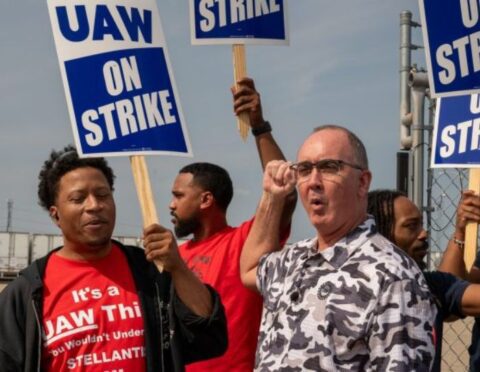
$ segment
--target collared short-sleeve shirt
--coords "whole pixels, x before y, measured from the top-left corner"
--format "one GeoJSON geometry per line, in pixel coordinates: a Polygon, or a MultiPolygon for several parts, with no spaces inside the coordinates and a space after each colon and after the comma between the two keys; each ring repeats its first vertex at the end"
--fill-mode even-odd
{"type": "Polygon", "coordinates": [[[257,286],[263,297],[264,305],[256,357],[255,371],[428,371],[434,358],[433,330],[436,308],[421,271],[411,258],[377,232],[373,219],[369,218],[333,246],[318,252],[316,239],[301,241],[280,251],[262,257],[257,270],[257,286]]]}

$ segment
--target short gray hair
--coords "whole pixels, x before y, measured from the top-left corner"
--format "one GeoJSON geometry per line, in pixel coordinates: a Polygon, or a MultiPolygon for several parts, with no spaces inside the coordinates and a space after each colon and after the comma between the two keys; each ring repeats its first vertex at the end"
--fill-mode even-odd
{"type": "Polygon", "coordinates": [[[352,132],[348,129],[342,126],[333,124],[328,124],[326,125],[322,125],[314,128],[313,133],[328,129],[338,130],[342,131],[346,133],[353,150],[354,154],[355,160],[358,164],[360,166],[365,169],[369,169],[368,163],[368,159],[365,147],[363,143],[359,138],[359,137],[352,132]]]}

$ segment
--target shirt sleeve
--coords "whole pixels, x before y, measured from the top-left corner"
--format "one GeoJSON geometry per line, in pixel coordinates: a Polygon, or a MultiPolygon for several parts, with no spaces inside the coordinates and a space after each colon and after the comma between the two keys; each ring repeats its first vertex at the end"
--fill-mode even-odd
{"type": "Polygon", "coordinates": [[[173,299],[173,307],[174,313],[177,323],[182,353],[187,363],[219,356],[226,351],[228,343],[227,327],[226,322],[225,311],[218,293],[211,287],[206,285],[212,297],[213,307],[212,314],[207,318],[201,317],[193,313],[181,300],[174,292],[173,299]]]}
{"type": "Polygon", "coordinates": [[[276,299],[281,293],[286,273],[285,259],[286,255],[285,249],[277,252],[267,253],[260,258],[257,268],[256,277],[256,282],[257,288],[263,298],[264,304],[268,305],[269,299],[276,299]]]}
{"type": "Polygon", "coordinates": [[[427,288],[421,285],[412,278],[408,279],[396,280],[386,284],[377,304],[371,327],[369,341],[371,370],[380,371],[410,372],[414,371],[421,372],[430,370],[434,357],[434,322],[437,311],[432,298],[427,288]]]}
{"type": "Polygon", "coordinates": [[[458,278],[452,274],[435,271],[436,272],[425,272],[424,275],[428,285],[432,293],[437,300],[444,311],[446,317],[453,315],[464,318],[461,305],[463,294],[470,283],[464,280],[458,278]]]}

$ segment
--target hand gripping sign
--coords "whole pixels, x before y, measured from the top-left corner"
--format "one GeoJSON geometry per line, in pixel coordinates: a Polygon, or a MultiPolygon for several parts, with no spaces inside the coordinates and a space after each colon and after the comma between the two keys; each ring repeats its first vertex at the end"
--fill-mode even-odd
{"type": "MultiPolygon", "coordinates": [[[[191,41],[193,45],[226,44],[233,44],[233,62],[235,83],[240,79],[246,76],[245,44],[265,44],[284,45],[288,44],[288,39],[286,27],[286,0],[190,0],[191,41]]],[[[248,133],[249,123],[248,113],[244,113],[239,116],[237,120],[241,137],[245,140],[248,133]]]]}
{"type": "Polygon", "coordinates": [[[156,214],[147,170],[143,154],[164,154],[190,156],[191,150],[167,52],[159,16],[154,0],[112,0],[105,2],[94,0],[47,0],[48,7],[75,141],[79,155],[85,157],[130,155],[132,167],[145,225],[157,222],[156,214]]]}
{"type": "Polygon", "coordinates": [[[476,93],[480,90],[480,5],[478,0],[419,0],[420,12],[422,21],[423,37],[425,46],[430,83],[430,88],[434,97],[443,97],[476,93]]]}
{"type": "MultiPolygon", "coordinates": [[[[480,194],[480,98],[479,94],[449,97],[438,99],[437,104],[433,139],[432,160],[432,167],[451,167],[470,168],[469,175],[469,189],[475,191],[476,195],[480,194]]],[[[464,258],[467,270],[471,269],[475,259],[477,247],[478,224],[471,222],[467,224],[466,231],[464,258]]]]}

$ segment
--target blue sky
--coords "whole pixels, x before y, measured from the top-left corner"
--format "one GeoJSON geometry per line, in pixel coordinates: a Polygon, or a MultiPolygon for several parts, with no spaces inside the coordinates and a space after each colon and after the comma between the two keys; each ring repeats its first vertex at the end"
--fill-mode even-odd
{"type": "MultiPolygon", "coordinates": [[[[265,118],[271,122],[275,137],[289,159],[294,159],[299,146],[315,126],[331,123],[341,124],[353,130],[364,142],[368,151],[373,178],[372,188],[395,187],[395,155],[399,148],[399,15],[402,10],[410,10],[419,22],[417,0],[290,0],[288,6],[290,46],[247,46],[247,69],[262,96],[265,118]]],[[[36,193],[38,171],[51,150],[73,142],[73,138],[46,3],[42,0],[1,0],[0,5],[0,84],[2,88],[0,103],[1,122],[0,171],[0,231],[5,229],[7,221],[7,199],[14,201],[12,230],[40,233],[59,233],[37,202],[36,193]]],[[[174,75],[194,154],[193,159],[168,156],[147,157],[150,175],[160,222],[171,228],[168,206],[171,185],[180,167],[194,161],[213,161],[229,170],[235,186],[235,195],[228,214],[230,224],[235,225],[252,216],[261,192],[261,168],[252,136],[244,144],[237,133],[229,87],[233,82],[231,46],[190,46],[188,2],[176,0],[157,0],[174,75]]],[[[110,162],[116,173],[117,235],[139,235],[142,227],[141,216],[128,158],[110,158],[110,162]]],[[[300,203],[294,217],[291,241],[311,236],[313,232],[300,203]]],[[[423,50],[413,53],[413,61],[424,67],[423,50]]],[[[421,45],[421,30],[415,29],[412,40],[421,45]]]]}

